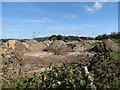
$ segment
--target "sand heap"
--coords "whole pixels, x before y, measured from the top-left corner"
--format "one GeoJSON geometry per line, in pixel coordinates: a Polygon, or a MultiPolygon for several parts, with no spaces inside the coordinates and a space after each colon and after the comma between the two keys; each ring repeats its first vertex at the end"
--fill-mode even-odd
{"type": "Polygon", "coordinates": [[[38,41],[31,39],[33,40],[29,40],[24,43],[24,45],[32,51],[41,51],[45,49],[46,47],[46,45],[38,42],[38,41]]]}
{"type": "Polygon", "coordinates": [[[60,40],[56,40],[50,44],[51,45],[47,47],[44,51],[45,51],[51,52],[57,55],[63,55],[67,54],[68,50],[67,46],[64,41],[60,40]]]}
{"type": "Polygon", "coordinates": [[[21,53],[25,52],[23,53],[33,51],[37,51],[41,50],[41,51],[46,48],[46,45],[43,44],[38,42],[35,40],[30,40],[26,42],[21,42],[17,40],[10,40],[6,42],[5,45],[7,47],[12,49],[12,51],[17,52],[23,52],[21,53]]]}
{"type": "Polygon", "coordinates": [[[31,51],[23,44],[23,43],[17,40],[10,40],[5,43],[6,47],[13,49],[12,50],[12,51],[17,52],[21,52],[22,53],[31,51]]]}
{"type": "Polygon", "coordinates": [[[120,52],[118,44],[113,42],[112,40],[108,39],[109,40],[105,40],[98,44],[98,45],[94,47],[89,51],[102,52],[104,52],[102,51],[107,52],[120,52]]]}

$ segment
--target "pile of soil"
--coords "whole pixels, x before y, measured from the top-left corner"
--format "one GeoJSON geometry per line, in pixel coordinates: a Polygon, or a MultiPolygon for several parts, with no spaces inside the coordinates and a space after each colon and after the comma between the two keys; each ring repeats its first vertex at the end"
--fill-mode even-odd
{"type": "Polygon", "coordinates": [[[90,51],[100,52],[104,52],[102,51],[107,52],[120,52],[118,44],[113,42],[112,40],[108,39],[109,40],[105,40],[100,43],[91,49],[90,51]]]}
{"type": "Polygon", "coordinates": [[[71,43],[67,44],[67,45],[69,49],[69,51],[77,52],[82,51],[86,51],[92,48],[90,45],[90,43],[89,45],[86,41],[82,40],[80,41],[75,43],[71,43]]]}
{"type": "Polygon", "coordinates": [[[32,51],[41,51],[45,49],[46,47],[46,45],[38,42],[38,41],[31,39],[33,40],[29,40],[24,43],[24,45],[32,51]]]}
{"type": "Polygon", "coordinates": [[[33,44],[39,42],[33,39],[29,39],[31,40],[27,40],[26,43],[29,44],[33,44]]]}
{"type": "Polygon", "coordinates": [[[68,50],[67,46],[65,42],[61,40],[56,40],[49,45],[51,46],[49,46],[45,49],[43,50],[45,51],[54,53],[56,55],[63,55],[67,54],[68,50]]]}
{"type": "Polygon", "coordinates": [[[75,45],[74,50],[75,51],[86,51],[92,47],[88,44],[88,43],[84,41],[81,41],[75,45]]]}
{"type": "Polygon", "coordinates": [[[6,47],[12,49],[13,52],[18,52],[23,53],[31,51],[21,42],[17,40],[10,40],[5,43],[6,47]]]}

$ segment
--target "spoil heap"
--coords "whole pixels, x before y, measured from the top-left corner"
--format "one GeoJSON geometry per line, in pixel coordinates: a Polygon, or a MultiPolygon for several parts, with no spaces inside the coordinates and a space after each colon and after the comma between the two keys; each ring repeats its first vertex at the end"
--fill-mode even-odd
{"type": "Polygon", "coordinates": [[[10,40],[6,42],[5,45],[8,49],[9,48],[14,52],[21,52],[22,53],[31,51],[23,44],[23,43],[17,40],[10,40]]]}
{"type": "Polygon", "coordinates": [[[24,45],[32,51],[41,51],[45,49],[46,47],[46,45],[38,42],[38,41],[31,39],[33,40],[29,40],[24,43],[24,45]]]}
{"type": "Polygon", "coordinates": [[[113,42],[112,40],[108,39],[109,40],[105,40],[100,43],[91,49],[90,51],[100,52],[104,52],[102,51],[107,52],[120,52],[118,44],[113,42]]]}
{"type": "Polygon", "coordinates": [[[44,51],[52,52],[53,53],[57,55],[63,55],[67,54],[68,50],[68,49],[64,41],[60,40],[56,40],[50,44],[51,45],[47,47],[44,51]]]}

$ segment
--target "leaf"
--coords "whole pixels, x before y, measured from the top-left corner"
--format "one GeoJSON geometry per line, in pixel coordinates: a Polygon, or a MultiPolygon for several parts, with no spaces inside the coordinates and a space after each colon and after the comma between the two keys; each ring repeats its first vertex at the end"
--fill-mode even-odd
{"type": "Polygon", "coordinates": [[[77,80],[80,80],[80,77],[76,77],[77,80]]]}
{"type": "Polygon", "coordinates": [[[62,82],[58,81],[58,84],[61,85],[61,83],[62,82]]]}
{"type": "Polygon", "coordinates": [[[96,86],[95,85],[91,85],[91,90],[96,90],[96,86]]]}
{"type": "Polygon", "coordinates": [[[74,81],[74,79],[70,79],[70,83],[74,84],[75,79],[74,81]]]}
{"type": "Polygon", "coordinates": [[[85,86],[86,85],[86,81],[84,80],[80,80],[80,85],[85,86]]]}

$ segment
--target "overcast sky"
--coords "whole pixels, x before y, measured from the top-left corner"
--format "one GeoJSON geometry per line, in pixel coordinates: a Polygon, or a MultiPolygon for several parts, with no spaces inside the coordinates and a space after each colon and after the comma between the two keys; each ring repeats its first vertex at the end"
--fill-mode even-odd
{"type": "Polygon", "coordinates": [[[102,3],[96,2],[71,2],[55,2],[57,3],[51,2],[45,2],[47,3],[39,2],[14,2],[6,2],[2,3],[2,23],[3,29],[2,27],[3,32],[2,33],[3,38],[32,38],[33,33],[35,32],[36,34],[39,32],[41,33],[37,36],[40,37],[49,36],[55,34],[70,35],[85,36],[89,36],[93,37],[98,35],[100,34],[104,34],[104,33],[108,34],[112,32],[117,32],[118,30],[118,3],[116,2],[106,2],[102,3]]]}

